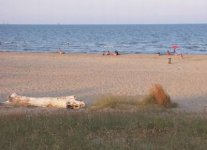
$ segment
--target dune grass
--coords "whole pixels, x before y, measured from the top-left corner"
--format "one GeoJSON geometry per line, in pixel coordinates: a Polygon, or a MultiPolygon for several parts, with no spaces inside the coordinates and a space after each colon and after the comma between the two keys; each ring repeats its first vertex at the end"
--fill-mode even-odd
{"type": "Polygon", "coordinates": [[[154,84],[150,90],[149,89],[149,94],[147,95],[143,101],[144,104],[149,104],[153,103],[166,107],[171,107],[172,105],[171,99],[167,92],[166,92],[160,84],[154,84]]]}
{"type": "Polygon", "coordinates": [[[88,110],[84,111],[65,111],[56,113],[33,115],[25,113],[5,115],[0,115],[0,149],[6,150],[11,149],[19,150],[26,149],[34,150],[39,149],[52,149],[50,150],[63,149],[80,150],[84,149],[95,150],[99,149],[114,150],[139,149],[184,149],[206,149],[207,145],[207,119],[201,116],[196,116],[189,114],[180,114],[174,113],[166,109],[159,110],[141,108],[134,111],[121,111],[116,109],[113,111],[92,111],[88,110]]]}
{"type": "Polygon", "coordinates": [[[91,108],[94,109],[115,108],[120,109],[134,109],[141,106],[154,105],[158,105],[167,108],[174,108],[178,106],[176,103],[172,102],[170,97],[166,92],[161,85],[155,83],[149,91],[149,94],[145,96],[134,97],[130,96],[114,96],[110,95],[108,96],[102,97],[95,102],[92,106],[91,108]]]}
{"type": "MultiPolygon", "coordinates": [[[[160,86],[154,86],[149,95],[145,97],[133,97],[109,96],[103,97],[95,102],[92,106],[82,111],[73,111],[61,110],[48,112],[44,111],[41,113],[19,111],[11,113],[4,113],[0,114],[0,149],[7,150],[13,149],[18,150],[27,149],[32,150],[47,149],[56,150],[60,149],[81,150],[95,150],[100,149],[107,150],[148,149],[165,149],[169,150],[180,149],[192,150],[197,149],[206,149],[207,145],[207,120],[206,116],[199,114],[199,115],[183,113],[177,113],[167,108],[173,104],[170,99],[170,98],[160,86]]],[[[39,108],[27,108],[35,110],[39,108]]]]}
{"type": "Polygon", "coordinates": [[[90,108],[90,109],[94,110],[98,110],[107,108],[118,109],[130,109],[137,108],[140,104],[141,106],[141,100],[140,102],[141,97],[131,97],[123,96],[119,96],[107,95],[109,96],[104,96],[99,98],[99,99],[94,102],[90,108]]]}

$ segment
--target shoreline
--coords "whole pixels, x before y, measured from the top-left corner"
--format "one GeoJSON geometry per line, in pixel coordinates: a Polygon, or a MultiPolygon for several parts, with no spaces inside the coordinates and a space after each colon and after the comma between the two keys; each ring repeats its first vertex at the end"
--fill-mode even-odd
{"type": "MultiPolygon", "coordinates": [[[[50,50],[52,51],[47,50],[49,51],[39,51],[21,50],[15,51],[17,50],[0,50],[0,53],[30,53],[34,54],[32,53],[36,54],[34,53],[41,54],[57,54],[58,52],[58,50],[54,51],[50,50]]],[[[103,53],[105,51],[89,52],[76,52],[62,51],[66,53],[63,54],[80,54],[78,55],[82,54],[85,55],[83,54],[90,55],[99,55],[103,53]]],[[[156,53],[144,53],[140,52],[132,53],[127,53],[119,51],[120,54],[123,55],[159,55],[156,53]]],[[[206,53],[183,53],[181,54],[189,56],[192,55],[198,56],[207,55],[207,51],[206,53]]],[[[161,53],[161,56],[166,55],[165,53],[161,53]]]]}
{"type": "Polygon", "coordinates": [[[193,54],[185,55],[183,60],[176,56],[172,56],[172,64],[167,64],[167,60],[168,56],[163,55],[159,56],[156,54],[126,54],[118,56],[103,56],[100,54],[92,54],[72,53],[61,55],[56,53],[22,52],[4,52],[0,51],[0,74],[1,78],[0,83],[0,102],[5,101],[10,94],[14,92],[21,95],[38,97],[41,96],[57,96],[74,95],[83,100],[88,104],[92,103],[97,97],[104,95],[116,95],[131,96],[146,95],[152,84],[158,83],[161,84],[171,97],[173,102],[178,103],[180,109],[185,111],[202,112],[207,104],[206,96],[207,94],[207,70],[205,69],[207,65],[207,55],[197,55],[193,54]]]}

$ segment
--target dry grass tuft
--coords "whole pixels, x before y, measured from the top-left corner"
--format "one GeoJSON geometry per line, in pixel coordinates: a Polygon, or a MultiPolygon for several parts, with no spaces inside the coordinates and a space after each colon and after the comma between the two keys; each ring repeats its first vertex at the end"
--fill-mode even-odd
{"type": "Polygon", "coordinates": [[[154,103],[165,107],[171,107],[173,106],[174,108],[175,104],[172,103],[170,99],[170,97],[165,91],[161,85],[157,84],[155,84],[150,90],[150,91],[149,95],[145,98],[143,102],[146,104],[150,104],[154,103]]]}

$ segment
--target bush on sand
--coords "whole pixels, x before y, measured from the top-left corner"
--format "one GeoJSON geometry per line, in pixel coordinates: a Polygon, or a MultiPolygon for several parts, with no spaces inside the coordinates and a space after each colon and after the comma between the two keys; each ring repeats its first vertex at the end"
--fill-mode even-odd
{"type": "Polygon", "coordinates": [[[154,84],[150,90],[149,95],[146,96],[143,101],[143,104],[156,104],[166,107],[176,107],[177,105],[176,103],[172,103],[171,100],[170,96],[168,95],[160,84],[154,84]]]}

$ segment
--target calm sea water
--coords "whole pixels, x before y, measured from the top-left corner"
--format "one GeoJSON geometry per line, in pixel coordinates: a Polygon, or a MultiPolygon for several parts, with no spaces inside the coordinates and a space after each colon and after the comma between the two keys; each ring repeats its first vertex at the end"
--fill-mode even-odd
{"type": "Polygon", "coordinates": [[[0,25],[0,51],[29,51],[42,52],[47,51],[51,52],[56,51],[60,48],[67,52],[96,53],[108,50],[112,51],[117,50],[123,53],[155,53],[159,52],[163,53],[167,50],[169,50],[171,45],[176,44],[182,47],[178,49],[183,53],[198,54],[207,54],[207,24],[200,25],[0,25]]]}

